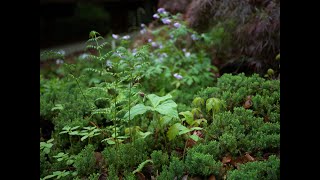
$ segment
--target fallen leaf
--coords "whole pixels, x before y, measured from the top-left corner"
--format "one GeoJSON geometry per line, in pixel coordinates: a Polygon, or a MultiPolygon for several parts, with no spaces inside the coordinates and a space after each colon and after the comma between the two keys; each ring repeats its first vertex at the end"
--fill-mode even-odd
{"type": "Polygon", "coordinates": [[[222,163],[225,164],[231,162],[232,157],[229,155],[230,156],[226,156],[222,158],[222,163]]]}
{"type": "Polygon", "coordinates": [[[182,179],[183,180],[188,180],[188,175],[187,174],[183,176],[182,179]]]}
{"type": "Polygon", "coordinates": [[[212,175],[207,179],[210,180],[216,180],[215,176],[213,175],[212,175]]]}
{"type": "Polygon", "coordinates": [[[141,180],[145,180],[146,179],[144,175],[140,172],[138,172],[137,171],[136,176],[138,176],[138,179],[141,180]]]}
{"type": "Polygon", "coordinates": [[[255,160],[250,154],[246,153],[245,156],[247,159],[247,160],[251,161],[255,161],[255,160]]]}
{"type": "Polygon", "coordinates": [[[243,106],[245,109],[249,109],[252,105],[253,104],[251,99],[252,97],[251,96],[247,96],[245,103],[244,102],[243,106]]]}

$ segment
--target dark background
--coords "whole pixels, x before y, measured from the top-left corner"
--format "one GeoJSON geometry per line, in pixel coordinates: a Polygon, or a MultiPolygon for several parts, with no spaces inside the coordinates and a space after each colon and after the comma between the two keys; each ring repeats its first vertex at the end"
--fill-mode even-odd
{"type": "Polygon", "coordinates": [[[111,33],[121,34],[122,33],[128,33],[140,29],[140,24],[143,23],[147,24],[152,21],[152,15],[156,12],[158,0],[40,0],[40,49],[47,48],[54,46],[75,42],[88,40],[89,31],[94,30],[104,36],[111,33]]]}

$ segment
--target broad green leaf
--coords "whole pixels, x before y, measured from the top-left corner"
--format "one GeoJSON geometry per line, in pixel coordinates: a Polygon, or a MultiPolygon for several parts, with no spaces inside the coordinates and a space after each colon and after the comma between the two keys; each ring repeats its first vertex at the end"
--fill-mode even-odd
{"type": "Polygon", "coordinates": [[[199,136],[195,135],[190,135],[189,137],[195,141],[196,141],[196,142],[200,139],[199,136]]]}
{"type": "Polygon", "coordinates": [[[192,104],[196,107],[200,107],[204,105],[204,99],[200,97],[196,97],[193,101],[192,104]]]}
{"type": "Polygon", "coordinates": [[[67,160],[66,164],[69,165],[73,164],[74,162],[74,160],[67,160]]]}
{"type": "Polygon", "coordinates": [[[111,145],[115,144],[115,142],[109,139],[108,138],[107,143],[111,145]]]}
{"type": "Polygon", "coordinates": [[[62,130],[68,131],[72,128],[69,126],[65,126],[65,128],[64,126],[62,130]]]}
{"type": "Polygon", "coordinates": [[[192,130],[182,125],[180,127],[179,135],[185,134],[192,131],[192,130]]]}
{"type": "Polygon", "coordinates": [[[46,142],[49,143],[53,142],[54,139],[53,138],[49,140],[46,142]]]}
{"type": "Polygon", "coordinates": [[[189,111],[184,111],[186,112],[180,112],[179,114],[184,116],[184,117],[186,121],[189,125],[192,125],[194,122],[193,114],[189,111]]]}
{"type": "Polygon", "coordinates": [[[160,97],[154,94],[151,94],[147,95],[147,97],[150,101],[153,107],[156,108],[159,104],[159,103],[168,99],[170,99],[173,97],[169,94],[165,95],[167,96],[160,97]]]}
{"type": "Polygon", "coordinates": [[[161,114],[171,117],[179,118],[178,115],[177,108],[176,110],[177,105],[174,101],[170,100],[166,101],[161,104],[154,109],[161,114]]]}
{"type": "Polygon", "coordinates": [[[180,130],[184,127],[181,123],[177,123],[173,125],[169,128],[169,129],[167,133],[167,137],[168,137],[170,141],[174,139],[177,135],[179,135],[180,130]]]}
{"type": "Polygon", "coordinates": [[[45,154],[49,154],[50,153],[50,149],[48,148],[44,148],[44,152],[45,154]]]}
{"type": "MultiPolygon", "coordinates": [[[[132,119],[137,115],[144,114],[146,111],[151,110],[151,107],[143,105],[144,104],[138,104],[136,105],[130,109],[130,119],[132,119]]],[[[124,116],[123,118],[126,120],[130,120],[128,119],[129,117],[129,110],[124,116]]]]}
{"type": "Polygon", "coordinates": [[[171,121],[172,119],[172,117],[168,116],[162,116],[160,119],[160,125],[161,127],[165,125],[171,121]]]}
{"type": "Polygon", "coordinates": [[[219,112],[220,108],[222,105],[222,103],[219,99],[215,98],[209,98],[206,102],[206,110],[209,112],[211,110],[214,112],[219,112]]]}
{"type": "Polygon", "coordinates": [[[139,135],[142,136],[140,137],[144,139],[145,138],[149,135],[153,133],[151,132],[141,132],[140,130],[139,135]]]}
{"type": "Polygon", "coordinates": [[[153,161],[151,160],[147,160],[139,164],[138,168],[131,173],[135,174],[136,172],[140,172],[143,168],[145,165],[145,164],[149,163],[153,163],[153,161]]]}

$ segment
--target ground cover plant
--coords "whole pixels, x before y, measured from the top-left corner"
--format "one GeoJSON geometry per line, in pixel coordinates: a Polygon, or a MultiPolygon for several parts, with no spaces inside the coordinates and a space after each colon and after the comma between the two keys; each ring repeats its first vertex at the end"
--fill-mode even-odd
{"type": "MultiPolygon", "coordinates": [[[[60,52],[45,52],[40,55],[48,57],[45,63],[55,63],[55,67],[49,71],[41,71],[40,78],[40,179],[186,179],[280,179],[280,80],[278,74],[270,68],[263,76],[257,74],[245,75],[244,73],[219,75],[219,69],[211,63],[210,54],[205,51],[209,43],[218,41],[224,33],[200,33],[188,27],[181,14],[172,15],[161,7],[154,16],[156,27],[141,26],[141,31],[135,36],[114,34],[105,37],[94,30],[90,32],[86,51],[70,60],[60,52]]],[[[279,62],[280,55],[274,57],[274,62],[279,62]]],[[[214,43],[218,48],[221,43],[214,43]]]]}

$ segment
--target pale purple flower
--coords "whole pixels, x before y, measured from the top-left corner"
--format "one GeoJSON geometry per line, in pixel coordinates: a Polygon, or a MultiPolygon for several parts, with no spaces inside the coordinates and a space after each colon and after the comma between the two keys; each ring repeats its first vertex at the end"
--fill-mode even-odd
{"type": "Polygon", "coordinates": [[[140,29],[140,34],[144,34],[148,31],[146,29],[142,29],[141,31],[140,29]]]}
{"type": "Polygon", "coordinates": [[[183,48],[182,51],[185,52],[186,52],[186,48],[183,48]]]}
{"type": "Polygon", "coordinates": [[[167,57],[169,56],[165,53],[163,53],[159,55],[161,56],[159,57],[167,57]]]}
{"type": "Polygon", "coordinates": [[[152,39],[148,39],[149,44],[151,41],[152,43],[152,39]]]}
{"type": "Polygon", "coordinates": [[[60,59],[57,59],[56,62],[57,65],[65,63],[64,62],[64,61],[60,59]]]}
{"type": "Polygon", "coordinates": [[[118,39],[120,37],[118,35],[114,34],[112,34],[112,36],[114,39],[118,39]]]}
{"type": "Polygon", "coordinates": [[[137,49],[135,48],[133,49],[132,50],[132,54],[135,55],[136,55],[137,51],[137,49]]]}
{"type": "Polygon", "coordinates": [[[151,42],[151,46],[153,47],[157,47],[158,46],[156,42],[151,42]]]}
{"type": "Polygon", "coordinates": [[[174,27],[179,28],[181,27],[181,24],[177,22],[175,24],[174,22],[174,27]]]}
{"type": "Polygon", "coordinates": [[[160,43],[159,48],[162,49],[163,47],[162,43],[161,45],[160,43]]]}
{"type": "Polygon", "coordinates": [[[130,36],[128,35],[126,35],[121,38],[125,40],[131,39],[130,38],[130,36]]]}
{"type": "Polygon", "coordinates": [[[180,74],[176,73],[173,75],[176,79],[178,79],[179,80],[183,78],[180,74]]]}
{"type": "Polygon", "coordinates": [[[142,23],[141,26],[141,28],[145,28],[146,26],[146,25],[142,23]]]}
{"type": "Polygon", "coordinates": [[[160,8],[156,11],[161,14],[162,13],[166,12],[164,8],[160,8]]]}
{"type": "Polygon", "coordinates": [[[170,24],[171,22],[171,20],[167,18],[162,18],[164,19],[161,19],[164,24],[170,24]]]}
{"type": "Polygon", "coordinates": [[[158,19],[161,17],[157,14],[155,14],[154,13],[153,18],[158,19]]]}
{"type": "Polygon", "coordinates": [[[194,34],[191,35],[192,40],[196,41],[196,40],[200,39],[194,34]]]}

